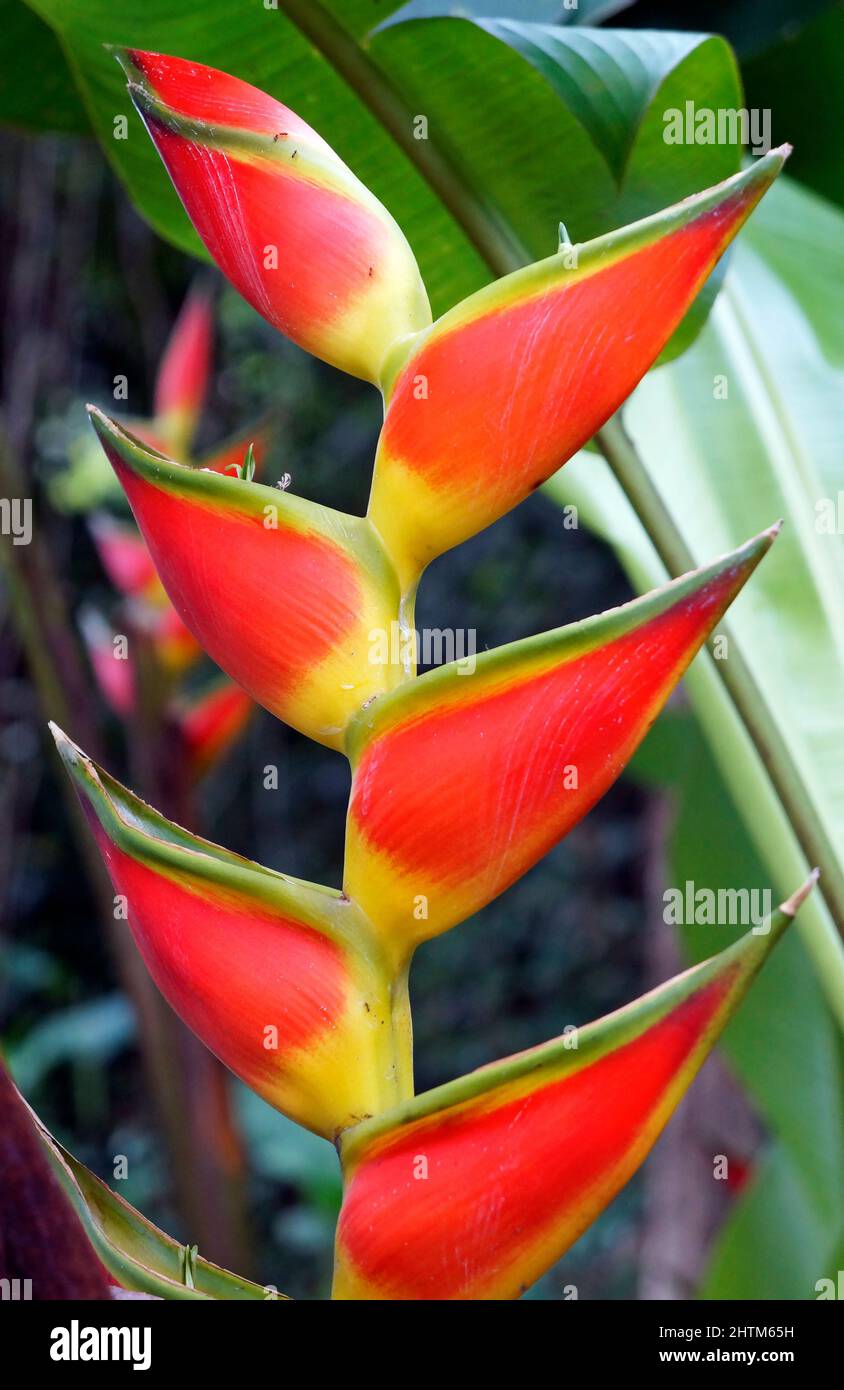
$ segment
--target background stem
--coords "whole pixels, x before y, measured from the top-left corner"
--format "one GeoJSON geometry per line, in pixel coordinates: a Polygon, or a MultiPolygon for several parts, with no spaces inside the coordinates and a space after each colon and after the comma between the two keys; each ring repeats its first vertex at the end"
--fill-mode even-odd
{"type": "MultiPolygon", "coordinates": [[[[810,867],[821,868],[820,887],[840,932],[844,936],[844,875],[833,848],[813,808],[810,797],[787,746],[770,713],[764,695],[741,652],[739,642],[729,634],[729,625],[721,622],[718,635],[728,637],[729,657],[712,665],[751,736],[810,867]]],[[[619,416],[614,416],[596,437],[596,442],[636,512],[666,570],[672,578],[696,567],[696,562],[630,438],[619,416]]]]}

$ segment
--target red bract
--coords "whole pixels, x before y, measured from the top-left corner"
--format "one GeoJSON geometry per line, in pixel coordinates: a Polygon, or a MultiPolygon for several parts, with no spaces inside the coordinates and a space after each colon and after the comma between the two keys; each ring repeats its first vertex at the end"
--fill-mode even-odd
{"type": "Polygon", "coordinates": [[[227,1065],[271,1102],[328,1138],[396,1098],[398,1082],[391,1049],[392,1012],[377,949],[360,911],[335,892],[279,875],[194,836],[165,820],[92,763],[57,729],[57,745],[74,782],[116,891],[116,914],[125,918],[156,984],[183,1018],[227,1065]]]}
{"type": "Polygon", "coordinates": [[[98,513],[90,518],[89,526],[102,566],[115,589],[121,594],[132,597],[147,597],[160,592],[160,584],[154,564],[142,539],[135,528],[116,520],[106,513],[98,513]]]}
{"type": "Polygon", "coordinates": [[[225,679],[221,679],[196,694],[185,694],[176,701],[176,717],[187,752],[191,774],[195,777],[201,776],[242,731],[252,711],[252,702],[242,689],[225,679]]]}
{"type": "Polygon", "coordinates": [[[396,339],[431,322],[427,299],[411,250],[396,223],[318,134],[286,107],[258,89],[218,70],[164,55],[127,50],[119,54],[129,78],[129,90],[195,226],[215,261],[247,300],[277,328],[315,354],[356,375],[379,381],[387,350],[396,339]]]}

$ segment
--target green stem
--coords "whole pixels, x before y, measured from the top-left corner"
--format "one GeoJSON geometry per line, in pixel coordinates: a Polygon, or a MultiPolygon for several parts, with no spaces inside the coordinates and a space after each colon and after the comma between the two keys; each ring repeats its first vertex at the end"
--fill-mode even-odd
{"type": "MultiPolygon", "coordinates": [[[[792,825],[756,745],[720,674],[723,662],[715,661],[708,652],[702,652],[686,673],[685,684],[696,715],[730,793],[762,860],[770,866],[777,899],[785,898],[806,875],[807,862],[792,825]]],[[[815,965],[818,978],[831,1010],[844,1031],[844,954],[841,939],[822,895],[816,889],[802,905],[796,923],[815,965]]]]}
{"type": "MultiPolygon", "coordinates": [[[[833,847],[812,804],[811,796],[773,717],[763,694],[735,639],[730,637],[727,626],[720,624],[719,635],[728,637],[729,657],[715,666],[720,681],[743,721],[791,823],[795,837],[810,866],[821,868],[820,888],[840,931],[844,935],[844,875],[833,847]]],[[[612,471],[633,506],[669,576],[674,577],[696,567],[695,559],[617,415],[598,433],[597,442],[612,471]]]]}

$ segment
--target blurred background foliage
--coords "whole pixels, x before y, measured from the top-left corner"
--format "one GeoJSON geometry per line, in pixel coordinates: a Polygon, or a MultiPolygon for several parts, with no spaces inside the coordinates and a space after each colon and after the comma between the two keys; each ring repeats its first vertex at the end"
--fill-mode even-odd
{"type": "MultiPolygon", "coordinates": [[[[109,590],[81,512],[98,498],[102,474],[86,463],[84,402],[111,406],[115,373],[129,378],[128,414],[149,414],[157,362],[197,266],[142,223],[104,160],[55,38],[25,4],[2,0],[0,19],[4,69],[38,52],[29,80],[10,83],[0,174],[5,435],[35,497],[39,528],[71,614],[109,603],[109,590]]],[[[764,877],[680,697],[659,723],[632,770],[569,837],[522,881],[470,922],[419,951],[412,980],[419,1090],[599,1016],[673,972],[684,955],[703,956],[727,943],[698,927],[678,944],[662,920],[661,897],[671,859],[670,881],[763,885],[764,877]]],[[[9,587],[0,588],[0,1038],[18,1084],[47,1124],[77,1156],[113,1183],[115,1155],[129,1159],[119,1191],[165,1229],[186,1240],[194,1238],[139,1056],[136,1019],[104,937],[97,902],[72,835],[59,774],[43,740],[45,716],[11,619],[9,587]]],[[[791,1165],[739,1083],[759,1036],[752,1001],[713,1060],[644,1169],[531,1298],[561,1299],[572,1284],[583,1298],[687,1297],[695,1293],[793,1297],[822,1245],[817,1213],[807,1211],[791,1165]],[[794,1228],[792,1241],[770,1246],[770,1205],[753,1205],[760,1174],[794,1228]],[[803,1247],[807,1266],[780,1280],[775,1261],[803,1247]],[[730,1182],[711,1182],[712,1153],[729,1155],[730,1182]]],[[[289,472],[293,490],[348,511],[364,510],[381,412],[377,396],[283,341],[221,282],[217,289],[216,372],[197,444],[210,446],[271,409],[278,428],[262,477],[271,482],[289,472]]],[[[724,33],[736,47],[750,105],[772,108],[774,141],[787,138],[797,145],[791,173],[825,197],[844,204],[844,170],[840,155],[844,13],[840,4],[791,0],[726,3],[580,2],[579,22],[724,33]]],[[[582,527],[573,530],[547,496],[535,495],[509,516],[432,567],[419,595],[418,626],[475,629],[479,649],[562,624],[626,600],[631,589],[610,549],[582,527]]],[[[344,761],[257,710],[245,735],[200,785],[195,809],[202,831],[226,846],[285,872],[334,885],[339,881],[348,774],[344,761]],[[266,766],[278,766],[278,790],[264,788],[266,766]]],[[[331,1146],[292,1125],[232,1079],[233,1117],[242,1145],[241,1272],[297,1297],[325,1296],[340,1186],[331,1146]]],[[[793,940],[773,963],[770,996],[817,1018],[784,1124],[793,1141],[804,1135],[803,1169],[819,1190],[836,1180],[840,1133],[811,1137],[841,1111],[839,1046],[803,953],[793,940]]],[[[479,13],[568,24],[573,12],[550,0],[454,5],[415,0],[407,14],[479,13]]],[[[109,770],[132,781],[124,738],[90,681],[86,718],[97,726],[109,770]]],[[[784,1090],[779,1063],[763,1086],[784,1090]]]]}

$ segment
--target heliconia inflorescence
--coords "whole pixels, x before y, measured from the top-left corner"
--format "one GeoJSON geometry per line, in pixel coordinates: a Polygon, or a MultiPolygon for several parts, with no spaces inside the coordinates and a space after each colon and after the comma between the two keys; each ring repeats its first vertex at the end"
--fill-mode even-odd
{"type": "MultiPolygon", "coordinates": [[[[417,678],[411,643],[373,660],[372,631],[412,632],[414,593],[427,562],[501,517],[550,476],[606,422],[657,358],[716,262],[775,177],[788,151],[773,151],[722,184],[631,226],[549,257],[481,290],[434,322],[413,254],[397,224],[318,134],[279,102],[236,78],[180,58],[121,50],[134,101],[206,248],[233,284],[271,323],[312,353],[381,387],[386,405],[367,517],[348,516],[242,475],[189,466],[175,449],[92,411],[94,427],[124,489],[163,587],[192,636],[254,698],[296,729],[346,754],[352,769],[343,893],[285,877],[197,838],[143,805],[58,732],[58,741],[141,952],[162,993],[214,1052],[263,1097],[338,1146],[346,1185],[336,1244],[336,1298],[516,1298],[573,1243],[640,1163],[810,885],[737,945],[603,1020],[546,1044],[414,1097],[407,978],[419,942],[455,926],[513,883],[582,818],[620,774],[692,660],[773,542],[776,525],[714,562],[614,611],[480,655],[470,673],[451,663],[417,678]]],[[[178,400],[162,392],[158,410],[184,433],[202,392],[183,360],[178,400]]],[[[113,552],[137,585],[156,583],[143,559],[113,552]]]]}

